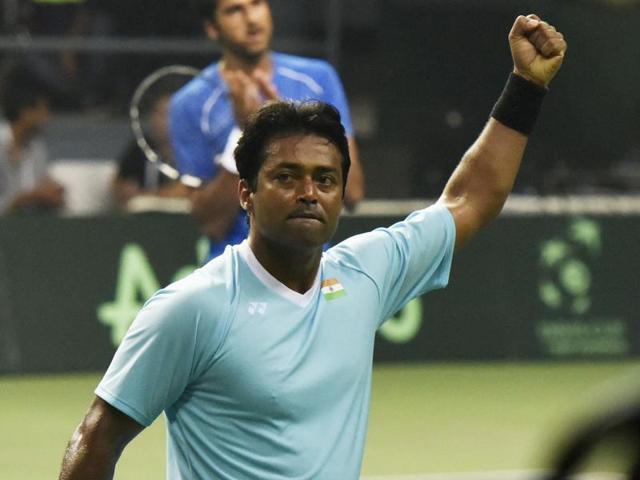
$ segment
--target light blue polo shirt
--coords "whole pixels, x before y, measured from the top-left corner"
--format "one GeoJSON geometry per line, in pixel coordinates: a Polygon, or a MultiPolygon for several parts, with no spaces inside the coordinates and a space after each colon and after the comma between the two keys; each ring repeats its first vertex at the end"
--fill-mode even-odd
{"type": "Polygon", "coordinates": [[[96,391],[97,395],[146,427],[165,410],[168,428],[168,479],[359,479],[366,436],[375,330],[414,297],[447,284],[455,238],[453,216],[439,204],[416,212],[393,226],[352,237],[325,252],[313,287],[304,294],[290,290],[269,274],[257,260],[246,242],[226,249],[225,253],[184,279],[165,288],[150,299],[135,320],[96,391]]]}

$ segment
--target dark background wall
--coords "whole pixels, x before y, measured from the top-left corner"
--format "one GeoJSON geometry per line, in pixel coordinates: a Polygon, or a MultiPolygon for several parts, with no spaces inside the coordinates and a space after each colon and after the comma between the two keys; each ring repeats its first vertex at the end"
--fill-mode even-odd
{"type": "Polygon", "coordinates": [[[385,176],[394,170],[406,173],[403,190],[412,196],[435,195],[466,148],[480,131],[511,67],[507,41],[508,31],[516,14],[535,12],[555,25],[564,33],[570,45],[564,68],[553,83],[537,128],[532,138],[517,190],[534,193],[633,190],[638,186],[628,177],[623,179],[615,170],[625,158],[637,169],[640,158],[633,152],[640,142],[640,53],[636,29],[640,22],[640,9],[637,4],[614,5],[604,2],[574,1],[501,2],[437,1],[382,1],[378,29],[361,43],[348,41],[341,64],[351,96],[361,96],[364,89],[375,108],[378,128],[365,158],[372,159],[377,168],[382,163],[399,163],[399,168],[384,170],[385,176]],[[399,155],[390,155],[390,148],[399,155]]]}
{"type": "MultiPolygon", "coordinates": [[[[331,14],[331,1],[301,0],[272,0],[276,29],[275,48],[332,59],[340,71],[348,93],[367,172],[370,199],[436,196],[458,159],[482,127],[512,65],[506,37],[516,14],[536,12],[563,31],[570,45],[566,63],[551,88],[515,191],[531,193],[602,192],[638,191],[640,187],[640,53],[637,30],[640,20],[640,5],[638,1],[554,0],[345,0],[338,3],[338,17],[331,14]],[[339,28],[332,30],[330,19],[339,19],[339,28]]],[[[55,158],[113,158],[126,142],[126,107],[133,88],[145,74],[165,63],[188,63],[201,67],[217,57],[214,45],[208,53],[191,54],[82,53],[80,78],[66,83],[72,94],[58,104],[59,116],[49,132],[55,158]]],[[[125,2],[112,0],[86,3],[91,19],[86,34],[91,38],[128,38],[203,39],[200,23],[182,2],[125,2]]],[[[17,26],[4,19],[4,34],[28,30],[28,8],[24,8],[17,26]]],[[[3,50],[1,61],[26,52],[3,50]]],[[[37,54],[52,61],[54,54],[37,54]]]]}

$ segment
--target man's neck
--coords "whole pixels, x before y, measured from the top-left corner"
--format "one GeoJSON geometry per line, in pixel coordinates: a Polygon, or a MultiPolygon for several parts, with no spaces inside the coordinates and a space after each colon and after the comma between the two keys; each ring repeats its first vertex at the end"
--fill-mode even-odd
{"type": "Polygon", "coordinates": [[[248,240],[249,246],[259,263],[275,278],[290,289],[303,294],[312,287],[318,271],[322,254],[322,247],[307,249],[292,248],[288,246],[275,244],[271,242],[257,241],[250,235],[248,240]]]}
{"type": "Polygon", "coordinates": [[[221,68],[230,71],[241,70],[249,75],[254,72],[259,71],[263,71],[271,74],[272,70],[272,60],[270,52],[266,52],[253,62],[227,51],[225,51],[220,62],[221,68]]]}

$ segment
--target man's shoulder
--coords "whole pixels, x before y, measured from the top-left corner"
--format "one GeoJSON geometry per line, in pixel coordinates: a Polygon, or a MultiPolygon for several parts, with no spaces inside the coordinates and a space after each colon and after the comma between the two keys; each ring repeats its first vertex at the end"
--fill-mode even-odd
{"type": "Polygon", "coordinates": [[[223,87],[221,78],[218,72],[218,64],[214,63],[204,68],[201,72],[182,87],[174,96],[171,103],[175,105],[190,106],[192,105],[197,106],[203,102],[218,90],[223,87]]]}
{"type": "Polygon", "coordinates": [[[183,278],[172,283],[158,292],[157,297],[163,298],[174,307],[178,309],[192,310],[196,312],[206,311],[210,313],[225,309],[232,299],[233,293],[233,272],[232,259],[226,253],[209,262],[183,278]]]}
{"type": "Polygon", "coordinates": [[[380,233],[375,230],[355,235],[345,239],[334,245],[323,253],[322,261],[325,266],[335,269],[361,270],[361,264],[360,260],[361,252],[359,252],[361,245],[375,241],[375,236],[380,233]]]}
{"type": "Polygon", "coordinates": [[[411,243],[424,244],[426,238],[435,239],[442,237],[451,237],[451,241],[455,241],[455,225],[452,215],[446,207],[438,202],[424,208],[412,212],[405,218],[387,227],[379,227],[369,231],[352,236],[342,241],[325,252],[326,260],[348,266],[352,268],[360,264],[360,258],[371,257],[377,262],[381,262],[384,258],[383,254],[385,250],[395,250],[400,246],[405,246],[411,243]]]}
{"type": "Polygon", "coordinates": [[[277,52],[274,52],[272,55],[276,68],[288,68],[293,70],[307,72],[307,73],[332,71],[333,69],[330,63],[322,59],[300,56],[277,52]]]}

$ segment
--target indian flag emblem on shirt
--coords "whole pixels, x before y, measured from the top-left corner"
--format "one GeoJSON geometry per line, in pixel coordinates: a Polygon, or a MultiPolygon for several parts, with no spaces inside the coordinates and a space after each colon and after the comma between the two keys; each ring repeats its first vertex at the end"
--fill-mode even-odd
{"type": "Polygon", "coordinates": [[[333,300],[341,297],[346,295],[346,291],[339,281],[335,278],[331,278],[322,281],[321,286],[321,291],[323,295],[326,300],[333,300]]]}

